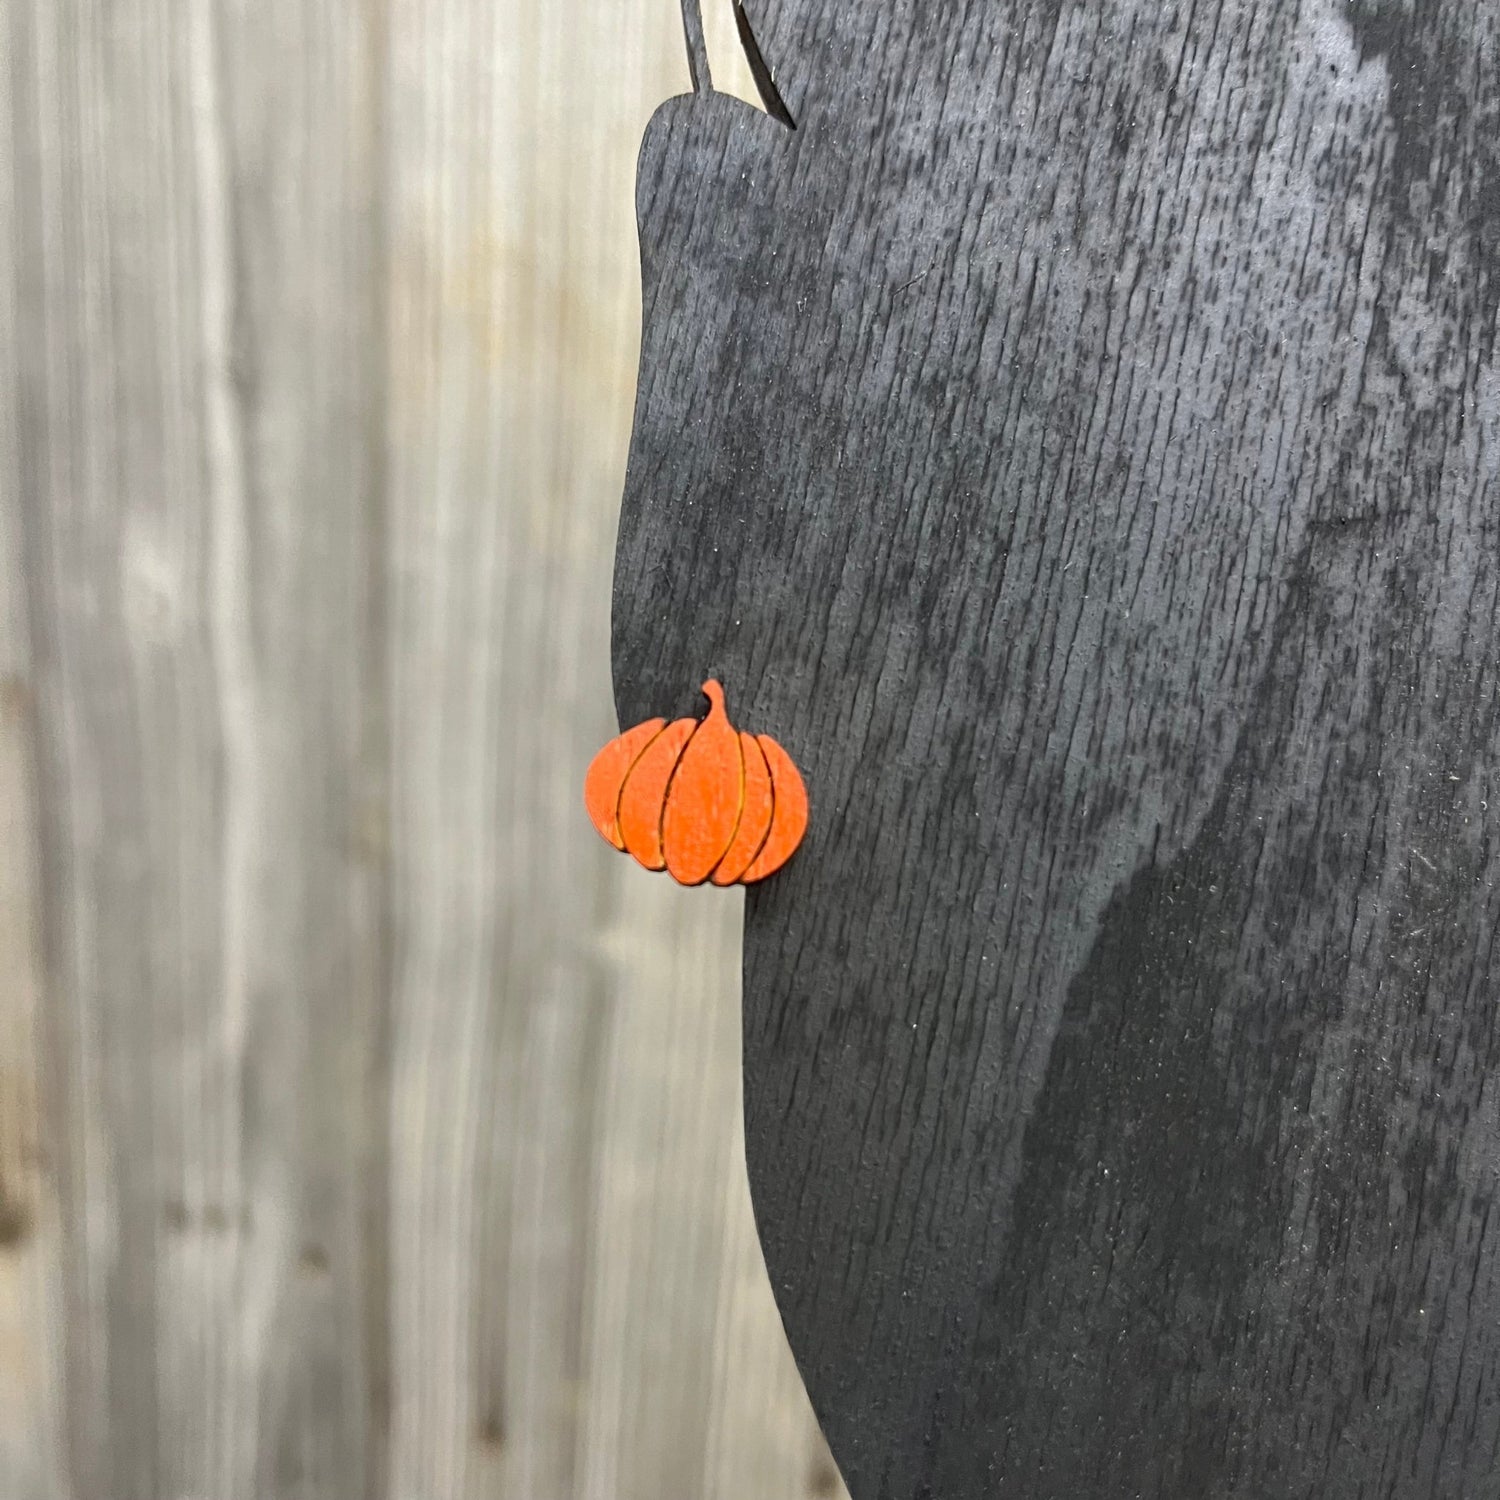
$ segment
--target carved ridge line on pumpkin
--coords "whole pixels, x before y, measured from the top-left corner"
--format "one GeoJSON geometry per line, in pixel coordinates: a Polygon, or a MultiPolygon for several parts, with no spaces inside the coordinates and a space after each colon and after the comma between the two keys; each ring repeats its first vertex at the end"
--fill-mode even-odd
{"type": "Polygon", "coordinates": [[[758,882],[781,869],[798,849],[805,834],[810,812],[805,784],[794,760],[780,743],[767,734],[757,734],[756,738],[765,756],[773,787],[773,818],[765,843],[741,876],[741,883],[748,885],[758,882]],[[787,777],[784,797],[778,793],[777,771],[778,764],[787,777]],[[786,814],[779,830],[776,813],[786,814]]]}
{"type": "Polygon", "coordinates": [[[584,778],[584,803],[589,816],[597,830],[615,849],[623,851],[625,847],[618,825],[621,792],[625,778],[637,758],[649,748],[649,744],[666,726],[666,721],[659,717],[641,723],[619,734],[601,749],[590,763],[584,778]]]}
{"type": "Polygon", "coordinates": [[[669,721],[663,719],[656,731],[641,747],[637,754],[633,757],[621,778],[614,800],[614,824],[619,841],[616,846],[619,852],[626,852],[622,834],[618,834],[620,806],[630,776],[642,758],[651,747],[669,727],[669,721]]]}
{"type": "MultiPolygon", "coordinates": [[[[691,882],[683,881],[674,875],[678,882],[691,888],[710,882],[719,865],[732,847],[743,814],[744,782],[743,747],[736,745],[740,756],[739,803],[734,826],[727,842],[709,871],[702,880],[691,882]]],[[[696,730],[683,747],[662,800],[661,838],[664,850],[666,845],[665,830],[666,811],[670,800],[672,788],[691,740],[698,734],[696,730]]]]}
{"type": "Polygon", "coordinates": [[[775,828],[778,810],[778,797],[774,769],[761,743],[762,737],[752,732],[747,732],[755,744],[764,764],[770,789],[771,805],[771,813],[763,835],[757,843],[754,853],[737,877],[737,881],[742,881],[744,876],[758,861],[775,828]]]}
{"type": "MultiPolygon", "coordinates": [[[[625,837],[627,850],[646,870],[659,871],[666,869],[665,852],[662,845],[662,809],[665,805],[666,790],[675,774],[682,753],[698,727],[686,718],[670,721],[633,766],[623,785],[620,806],[621,833],[625,837]],[[631,828],[625,828],[626,800],[635,789],[632,784],[642,768],[648,756],[664,740],[671,741],[666,747],[672,756],[660,789],[646,799],[652,822],[633,819],[631,828]]],[[[652,772],[658,775],[658,769],[653,763],[652,772]]]]}
{"type": "Polygon", "coordinates": [[[659,835],[661,846],[666,857],[666,817],[671,803],[673,786],[687,759],[693,742],[717,715],[721,715],[734,735],[734,746],[739,765],[738,798],[734,823],[726,842],[702,877],[692,881],[685,880],[671,869],[671,859],[667,858],[665,867],[680,884],[693,888],[710,882],[718,866],[731,849],[743,814],[744,800],[744,754],[738,731],[733,731],[728,719],[725,695],[721,683],[711,678],[702,685],[701,691],[711,704],[708,713],[698,721],[679,751],[662,796],[659,835]]]}
{"type": "Polygon", "coordinates": [[[699,884],[711,883],[714,875],[733,847],[739,828],[744,816],[745,798],[745,772],[744,749],[739,731],[735,730],[734,739],[739,765],[737,806],[734,823],[726,843],[714,861],[712,866],[699,884]]]}
{"type": "Polygon", "coordinates": [[[696,721],[695,726],[679,750],[662,793],[657,824],[658,841],[665,850],[665,823],[667,806],[670,799],[673,786],[681,769],[683,758],[689,746],[702,727],[704,720],[696,721]]]}
{"type": "Polygon", "coordinates": [[[720,888],[739,883],[741,877],[754,861],[769,836],[774,819],[774,786],[765,757],[754,735],[746,731],[739,731],[742,770],[740,816],[734,837],[709,878],[720,888]],[[765,789],[764,796],[769,805],[764,815],[764,822],[752,849],[736,851],[736,847],[749,810],[750,755],[752,751],[757,758],[765,789]]]}

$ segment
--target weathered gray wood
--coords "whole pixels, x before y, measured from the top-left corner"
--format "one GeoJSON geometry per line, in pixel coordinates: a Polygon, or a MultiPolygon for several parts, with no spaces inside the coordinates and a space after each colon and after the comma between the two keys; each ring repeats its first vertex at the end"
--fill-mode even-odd
{"type": "MultiPolygon", "coordinates": [[[[14,382],[0,377],[0,1494],[11,1500],[55,1500],[65,1494],[58,1446],[63,1425],[58,1359],[60,1240],[54,1177],[44,1160],[39,1000],[41,994],[35,803],[31,746],[33,695],[22,571],[17,446],[20,411],[14,382]]],[[[10,110],[0,109],[0,225],[13,223],[16,169],[10,110]]],[[[0,275],[0,352],[14,347],[18,314],[15,278],[0,275]]],[[[0,14],[0,80],[11,76],[13,29],[0,14]]]]}
{"type": "MultiPolygon", "coordinates": [[[[63,1425],[58,1347],[61,1328],[59,1301],[60,1238],[54,1180],[44,1156],[39,1000],[41,992],[36,892],[36,836],[29,729],[32,701],[20,591],[19,548],[15,532],[14,477],[0,457],[0,1494],[11,1500],[46,1500],[64,1493],[58,1443],[63,1425]]],[[[14,452],[4,439],[12,431],[13,403],[0,391],[0,453],[14,452]]],[[[8,311],[0,297],[0,343],[7,337],[8,311]]]]}
{"type": "Polygon", "coordinates": [[[376,578],[383,564],[377,210],[376,41],[366,9],[291,0],[256,5],[38,0],[13,7],[20,488],[35,661],[51,1104],[64,1227],[66,1469],[79,1500],[379,1494],[384,1297],[369,1292],[383,1257],[378,1199],[384,1131],[379,1069],[383,776],[376,578]]]}
{"type": "MultiPolygon", "coordinates": [[[[608,577],[635,372],[640,292],[631,201],[636,144],[653,106],[687,79],[673,0],[608,7],[486,0],[380,7],[311,0],[13,0],[0,21],[0,833],[0,1222],[25,1222],[25,1240],[0,1245],[0,1493],[5,1500],[558,1499],[678,1494],[753,1500],[826,1493],[827,1461],[786,1347],[750,1222],[738,1121],[738,898],[681,892],[623,869],[596,840],[579,807],[582,766],[609,730],[608,577]]],[[[704,17],[717,78],[750,94],[727,3],[704,17]]]]}
{"type": "MultiPolygon", "coordinates": [[[[663,91],[686,84],[681,33],[670,6],[562,11],[457,1],[393,15],[391,163],[391,530],[395,921],[393,1202],[394,1362],[409,1378],[395,1412],[391,1466],[398,1495],[783,1496],[779,1472],[751,1489],[742,1474],[707,1471],[726,1428],[739,1446],[813,1449],[813,1428],[768,1297],[742,1322],[744,1365],[715,1385],[713,1336],[726,1270],[754,1252],[747,1215],[728,1221],[728,1183],[745,1193],[736,1132],[738,902],[695,899],[622,867],[579,821],[579,789],[586,760],[611,730],[605,653],[610,556],[632,397],[639,296],[631,197],[639,131],[663,91]],[[541,161],[517,143],[544,144],[541,161]]],[[[707,19],[716,70],[734,33],[727,9],[707,19]]]]}

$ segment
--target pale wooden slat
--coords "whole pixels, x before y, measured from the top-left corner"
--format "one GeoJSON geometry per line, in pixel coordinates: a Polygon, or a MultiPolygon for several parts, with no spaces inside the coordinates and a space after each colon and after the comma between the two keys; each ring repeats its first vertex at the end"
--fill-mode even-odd
{"type": "MultiPolygon", "coordinates": [[[[757,1239],[743,1163],[744,1143],[742,1118],[736,1109],[729,1154],[733,1165],[721,1181],[724,1198],[723,1262],[719,1275],[719,1298],[712,1342],[714,1352],[705,1492],[713,1500],[734,1500],[740,1496],[806,1496],[813,1500],[847,1496],[837,1468],[811,1415],[807,1396],[794,1367],[757,1239]]],[[[738,1091],[738,1039],[736,1035],[735,1086],[738,1091]]]]}
{"type": "Polygon", "coordinates": [[[734,22],[731,0],[703,0],[705,38],[716,91],[732,95],[758,108],[762,107],[734,22]]]}
{"type": "MultiPolygon", "coordinates": [[[[394,1351],[393,1493],[553,1499],[673,1494],[782,1497],[811,1482],[816,1433],[787,1354],[750,1226],[738,1140],[738,899],[652,883],[598,845],[578,809],[586,758],[612,729],[607,663],[609,576],[632,399],[640,300],[632,202],[635,151],[651,108],[687,83],[676,9],[642,3],[606,8],[451,0],[393,12],[391,45],[392,495],[395,930],[394,1351]],[[736,1327],[755,1359],[718,1361],[713,1340],[726,1276],[754,1281],[762,1279],[736,1327]],[[747,1486],[731,1456],[772,1442],[798,1455],[747,1486]],[[730,1220],[726,1183],[736,1184],[744,1211],[730,1220]]],[[[744,73],[727,5],[706,18],[721,87],[744,73]]]]}
{"type": "MultiPolygon", "coordinates": [[[[21,556],[18,447],[19,393],[13,380],[0,378],[0,1494],[11,1500],[59,1500],[68,1493],[59,1459],[62,1422],[60,1375],[59,1230],[55,1185],[42,1157],[43,1128],[39,1001],[41,992],[35,803],[31,760],[32,688],[21,556]]],[[[15,223],[15,161],[11,111],[0,109],[0,226],[15,223]]],[[[8,370],[18,334],[17,284],[0,276],[0,371],[8,370]]],[[[0,11],[0,79],[13,75],[17,27],[0,11]]]]}
{"type": "MultiPolygon", "coordinates": [[[[726,1260],[724,1182],[736,1168],[733,1152],[738,1055],[737,964],[742,897],[718,892],[682,892],[642,878],[626,885],[614,922],[601,936],[615,977],[605,1102],[596,1193],[594,1260],[589,1309],[590,1350],[583,1493],[632,1500],[662,1494],[705,1494],[710,1436],[714,1317],[726,1260]]],[[[738,1420],[758,1425],[763,1413],[745,1411],[738,1420]]]]}
{"type": "Polygon", "coordinates": [[[587,1255],[608,996],[592,930],[615,873],[598,859],[578,806],[581,757],[608,729],[607,597],[613,522],[630,408],[636,326],[631,195],[633,144],[681,52],[673,18],[651,27],[644,6],[592,11],[454,2],[394,12],[391,44],[392,276],[392,699],[404,709],[394,725],[396,927],[393,1176],[394,1345],[399,1381],[391,1453],[396,1494],[567,1496],[576,1493],[584,1340],[579,1301],[587,1255]]]}
{"type": "Polygon", "coordinates": [[[692,1494],[711,1500],[752,1500],[843,1494],[792,1363],[757,1243],[745,1176],[740,1112],[739,949],[743,902],[739,893],[684,892],[661,883],[631,880],[601,940],[615,979],[598,1165],[588,1317],[590,1339],[580,1494],[638,1500],[668,1494],[692,1494]]]}
{"type": "MultiPolygon", "coordinates": [[[[60,1230],[54,1183],[43,1156],[39,939],[36,899],[36,837],[30,756],[31,686],[27,668],[25,624],[18,602],[20,575],[13,474],[0,474],[0,1494],[11,1500],[36,1500],[68,1494],[58,1457],[63,1418],[58,1353],[61,1332],[58,1277],[60,1230]]],[[[9,403],[0,395],[0,434],[9,434],[9,403]]],[[[10,334],[0,311],[0,345],[10,334]]]]}
{"type": "Polygon", "coordinates": [[[38,0],[17,7],[18,280],[19,482],[36,672],[52,1114],[63,1202],[68,1472],[79,1497],[369,1495],[376,1475],[365,1261],[374,1255],[362,1189],[378,1128],[370,1092],[379,1009],[369,956],[376,938],[362,760],[375,693],[368,584],[377,524],[371,242],[374,158],[371,43],[357,9],[295,0],[242,8],[202,0],[38,0]]]}

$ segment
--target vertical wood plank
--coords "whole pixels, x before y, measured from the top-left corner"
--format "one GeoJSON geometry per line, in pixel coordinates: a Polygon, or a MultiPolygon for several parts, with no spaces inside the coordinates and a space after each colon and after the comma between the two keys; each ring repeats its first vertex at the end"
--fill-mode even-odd
{"type": "Polygon", "coordinates": [[[615,976],[598,1158],[589,1303],[589,1380],[584,1424],[581,1495],[640,1500],[667,1494],[697,1494],[709,1500],[842,1496],[842,1485],[817,1429],[783,1333],[757,1241],[745,1174],[740,1081],[739,963],[743,894],[681,891],[664,883],[631,880],[601,940],[615,976]]]}
{"type": "Polygon", "coordinates": [[[590,1307],[590,1380],[583,1494],[639,1497],[706,1492],[714,1364],[713,1327],[727,1257],[724,1184],[737,1169],[732,1153],[738,1065],[738,944],[743,902],[740,893],[682,892],[662,882],[631,881],[603,938],[615,977],[603,1127],[600,1140],[590,1307]]]}
{"type": "Polygon", "coordinates": [[[372,44],[367,13],[331,3],[42,0],[17,6],[13,101],[17,155],[19,482],[34,649],[53,1134],[63,1195],[67,1467],[75,1494],[115,1499],[379,1494],[370,1391],[379,1379],[365,1280],[380,1247],[367,1231],[378,991],[378,789],[366,769],[374,689],[370,580],[379,504],[374,435],[372,44]]]}
{"type": "MultiPolygon", "coordinates": [[[[62,1417],[56,1353],[60,1329],[58,1299],[59,1227],[54,1183],[43,1154],[41,1053],[39,1043],[41,987],[36,898],[36,838],[30,739],[32,699],[20,589],[13,472],[0,474],[0,1494],[19,1500],[37,1500],[66,1493],[57,1459],[62,1417]]],[[[12,429],[10,403],[0,395],[0,441],[12,429]]],[[[5,310],[0,310],[0,341],[7,336],[5,310]]]]}
{"type": "MultiPolygon", "coordinates": [[[[0,378],[0,1493],[15,1500],[59,1500],[67,1494],[58,1459],[62,1417],[57,1360],[59,1231],[55,1185],[43,1158],[41,1053],[39,1043],[41,984],[36,880],[37,862],[31,731],[33,698],[22,576],[17,442],[20,419],[15,381],[0,378]]],[[[17,163],[10,110],[0,108],[0,225],[14,224],[17,163]]],[[[0,370],[7,370],[18,334],[17,282],[13,275],[0,276],[0,370]]],[[[17,30],[8,12],[0,12],[0,80],[12,77],[17,30]]]]}
{"type": "MultiPolygon", "coordinates": [[[[395,918],[393,1204],[395,1410],[392,1494],[542,1499],[677,1494],[783,1497],[783,1471],[807,1478],[801,1459],[750,1487],[710,1454],[758,1450],[780,1422],[793,1449],[815,1452],[814,1429],[768,1294],[740,1311],[750,1347],[772,1352],[747,1379],[731,1358],[716,1382],[715,1332],[725,1279],[760,1261],[747,1211],[729,1217],[730,1183],[746,1194],[737,1132],[739,899],[651,882],[598,845],[579,810],[586,758],[613,729],[607,666],[609,573],[634,390],[640,290],[633,209],[635,151],[652,107],[688,83],[675,6],[541,7],[528,0],[446,0],[395,13],[391,47],[391,572],[395,918]]],[[[731,82],[745,71],[727,4],[707,14],[717,78],[731,82]]]]}
{"type": "Polygon", "coordinates": [[[392,407],[392,698],[403,710],[394,725],[395,897],[394,1351],[400,1377],[392,1453],[395,1493],[559,1497],[577,1493],[584,1340],[580,1296],[586,1264],[609,998],[594,931],[616,875],[596,855],[578,813],[583,757],[608,729],[607,578],[634,376],[633,152],[648,113],[683,69],[675,16],[638,5],[601,10],[450,1],[397,14],[392,43],[392,407]]]}
{"type": "MultiPolygon", "coordinates": [[[[732,1168],[723,1176],[723,1257],[712,1345],[713,1363],[704,1494],[714,1500],[737,1500],[741,1496],[807,1496],[811,1500],[836,1500],[847,1495],[839,1472],[812,1415],[776,1307],[756,1232],[745,1173],[743,1119],[736,1109],[729,1152],[732,1168]]],[[[736,1033],[734,1082],[738,1097],[740,1052],[736,1033]]]]}

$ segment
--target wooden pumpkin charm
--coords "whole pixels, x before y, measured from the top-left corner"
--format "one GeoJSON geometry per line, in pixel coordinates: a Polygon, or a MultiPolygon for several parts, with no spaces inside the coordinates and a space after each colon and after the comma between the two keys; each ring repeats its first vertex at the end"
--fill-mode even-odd
{"type": "Polygon", "coordinates": [[[705,719],[649,720],[623,733],[598,752],[585,776],[585,805],[596,828],[605,839],[650,870],[664,870],[684,885],[754,883],[780,868],[798,847],[807,826],[808,803],[803,780],[787,752],[772,738],[736,730],[727,717],[722,685],[711,679],[702,685],[711,707],[705,719]]]}

